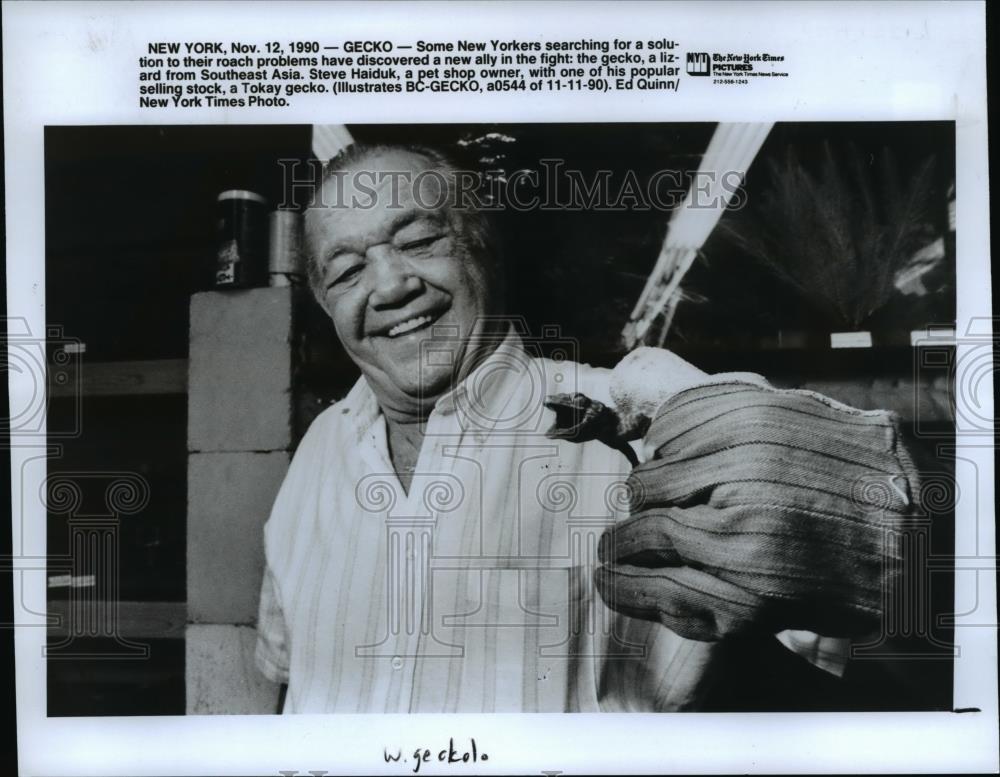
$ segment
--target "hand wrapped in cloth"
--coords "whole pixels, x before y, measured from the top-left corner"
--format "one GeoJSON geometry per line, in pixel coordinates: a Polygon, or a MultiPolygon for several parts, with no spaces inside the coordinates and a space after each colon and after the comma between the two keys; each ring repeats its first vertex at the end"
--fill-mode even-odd
{"type": "Polygon", "coordinates": [[[887,537],[913,511],[918,485],[915,470],[900,442],[894,416],[887,411],[860,411],[810,392],[774,389],[757,375],[718,375],[677,391],[653,412],[643,441],[650,457],[632,470],[630,517],[603,534],[594,582],[608,606],[634,617],[657,620],[685,638],[707,641],[742,632],[802,629],[833,637],[867,633],[879,622],[886,590],[899,563],[898,544],[887,537]]]}

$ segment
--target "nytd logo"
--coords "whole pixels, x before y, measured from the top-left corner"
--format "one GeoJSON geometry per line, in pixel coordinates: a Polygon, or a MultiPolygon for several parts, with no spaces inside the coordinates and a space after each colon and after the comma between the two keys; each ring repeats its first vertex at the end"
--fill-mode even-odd
{"type": "Polygon", "coordinates": [[[711,64],[709,54],[702,52],[690,52],[686,54],[686,70],[688,74],[696,76],[708,76],[711,72],[711,64]]]}

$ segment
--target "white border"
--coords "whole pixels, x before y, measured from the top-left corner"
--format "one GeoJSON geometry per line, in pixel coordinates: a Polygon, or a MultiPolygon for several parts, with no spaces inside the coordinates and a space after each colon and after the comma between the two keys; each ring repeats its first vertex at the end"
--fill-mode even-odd
{"type": "MultiPolygon", "coordinates": [[[[959,337],[990,310],[984,11],[982,3],[531,3],[365,3],[168,3],[4,2],[3,17],[9,315],[26,318],[32,332],[44,332],[43,127],[48,124],[307,123],[685,121],[956,120],[957,139],[959,337]],[[727,90],[686,78],[679,93],[499,95],[350,95],[333,99],[297,98],[294,109],[138,111],[134,63],[150,40],[453,39],[459,32],[471,38],[671,37],[685,50],[757,50],[785,54],[789,79],[760,79],[749,88],[727,90]]],[[[982,713],[707,715],[306,716],[46,719],[42,647],[46,634],[30,611],[45,612],[44,573],[26,571],[15,574],[17,685],[20,764],[24,774],[276,774],[282,769],[409,773],[406,767],[381,764],[382,745],[411,745],[472,736],[493,755],[477,772],[616,771],[762,772],[997,771],[996,629],[957,628],[962,657],[956,661],[955,706],[982,708],[982,713]]],[[[992,448],[968,448],[961,453],[975,464],[958,471],[961,493],[976,496],[980,515],[958,515],[957,553],[978,557],[995,554],[992,448]]],[[[13,448],[14,515],[14,547],[27,555],[44,555],[45,510],[30,498],[44,473],[33,472],[30,487],[19,489],[21,467],[39,449],[13,448]]],[[[976,608],[960,624],[996,623],[995,570],[957,575],[956,611],[976,608]]],[[[992,417],[992,386],[980,385],[981,416],[992,417]]],[[[11,374],[12,403],[32,386],[11,374]]],[[[989,445],[991,437],[960,438],[959,443],[989,445]]]]}

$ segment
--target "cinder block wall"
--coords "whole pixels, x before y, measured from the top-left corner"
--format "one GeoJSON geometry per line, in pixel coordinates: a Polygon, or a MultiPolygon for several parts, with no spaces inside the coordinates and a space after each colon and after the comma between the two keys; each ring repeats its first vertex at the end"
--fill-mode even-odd
{"type": "Polygon", "coordinates": [[[256,612],[263,567],[262,528],[288,465],[294,441],[293,349],[298,295],[292,288],[264,288],[248,290],[198,293],[191,298],[190,315],[187,550],[186,705],[187,714],[260,713],[276,711],[278,689],[259,674],[253,663],[256,612]]]}

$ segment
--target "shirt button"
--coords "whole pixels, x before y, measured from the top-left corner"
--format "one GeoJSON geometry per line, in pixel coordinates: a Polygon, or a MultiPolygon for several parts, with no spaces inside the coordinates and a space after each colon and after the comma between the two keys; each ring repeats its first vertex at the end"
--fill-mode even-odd
{"type": "Polygon", "coordinates": [[[393,669],[398,670],[402,668],[403,664],[403,659],[398,656],[394,656],[391,660],[391,665],[393,669]]]}

